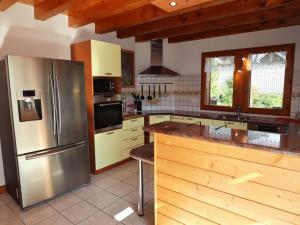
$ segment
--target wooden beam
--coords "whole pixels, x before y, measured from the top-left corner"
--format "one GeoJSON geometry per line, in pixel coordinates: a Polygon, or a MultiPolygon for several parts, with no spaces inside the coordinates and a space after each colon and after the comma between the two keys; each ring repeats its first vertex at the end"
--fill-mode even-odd
{"type": "Polygon", "coordinates": [[[251,24],[241,25],[234,27],[224,29],[220,29],[211,31],[203,32],[192,34],[178,36],[169,38],[169,43],[175,43],[187,41],[191,41],[196,40],[222,36],[238,34],[243,33],[259,31],[271,29],[281,28],[291,26],[300,25],[300,16],[295,16],[297,17],[284,18],[267,21],[251,24]]]}
{"type": "Polygon", "coordinates": [[[41,2],[35,4],[34,9],[35,19],[41,20],[45,20],[58,14],[63,12],[69,8],[71,4],[77,4],[75,3],[81,1],[79,0],[45,0],[41,2]]]}
{"type": "Polygon", "coordinates": [[[114,0],[116,1],[108,0],[102,0],[97,3],[83,10],[79,9],[80,10],[74,10],[70,8],[68,13],[69,17],[69,26],[73,27],[77,27],[91,23],[101,19],[109,17],[142,7],[151,3],[151,0],[114,0]]]}
{"type": "Polygon", "coordinates": [[[206,22],[180,27],[173,28],[147,34],[141,35],[136,37],[136,41],[139,42],[147,41],[155,39],[162,39],[177,36],[203,32],[211,30],[223,29],[236,26],[256,23],[278,19],[288,17],[300,16],[300,3],[298,4],[288,5],[261,11],[252,13],[248,13],[243,15],[234,16],[222,19],[206,22]]]}
{"type": "Polygon", "coordinates": [[[148,5],[143,7],[139,8],[123,13],[119,15],[113,16],[100,20],[95,23],[95,32],[100,34],[113,31],[127,27],[134,26],[157,19],[162,18],[162,17],[167,15],[167,12],[164,11],[152,5],[148,5]]]}
{"type": "Polygon", "coordinates": [[[16,0],[0,0],[0,11],[4,11],[8,9],[10,7],[18,1],[16,0]]]}
{"type": "Polygon", "coordinates": [[[171,17],[157,21],[144,24],[125,29],[119,30],[117,34],[118,38],[128,38],[128,37],[140,35],[148,33],[156,32],[161,30],[184,26],[213,20],[220,19],[232,16],[241,15],[247,13],[263,10],[290,4],[295,3],[300,3],[300,0],[258,0],[236,0],[238,1],[231,2],[224,4],[201,9],[191,12],[171,17]]]}

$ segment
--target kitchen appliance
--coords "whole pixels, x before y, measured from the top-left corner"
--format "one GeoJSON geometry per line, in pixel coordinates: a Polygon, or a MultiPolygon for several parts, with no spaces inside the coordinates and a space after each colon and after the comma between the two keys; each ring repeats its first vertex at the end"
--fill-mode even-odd
{"type": "Polygon", "coordinates": [[[94,77],[96,78],[93,78],[93,83],[94,95],[106,94],[115,94],[116,90],[116,83],[114,79],[98,78],[94,77]]]}
{"type": "Polygon", "coordinates": [[[163,65],[163,40],[161,39],[157,40],[152,40],[151,43],[151,66],[139,73],[140,76],[178,76],[179,74],[163,65]]]}
{"type": "Polygon", "coordinates": [[[0,133],[7,192],[24,208],[48,199],[90,182],[87,125],[87,118],[84,79],[83,63],[63,60],[15,56],[7,56],[0,64],[0,93],[1,97],[0,106],[0,133]]]}
{"type": "Polygon", "coordinates": [[[122,128],[122,100],[121,95],[117,94],[115,95],[94,95],[94,124],[96,133],[99,133],[111,130],[118,129],[122,128]]]}

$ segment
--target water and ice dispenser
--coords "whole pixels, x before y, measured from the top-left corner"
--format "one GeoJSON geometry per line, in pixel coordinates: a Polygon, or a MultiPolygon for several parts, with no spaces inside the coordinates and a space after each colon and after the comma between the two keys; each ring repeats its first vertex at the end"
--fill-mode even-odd
{"type": "Polygon", "coordinates": [[[23,90],[20,95],[18,102],[19,118],[20,122],[24,122],[37,120],[41,120],[42,118],[42,111],[41,100],[39,96],[37,96],[37,91],[35,90],[23,90]]]}

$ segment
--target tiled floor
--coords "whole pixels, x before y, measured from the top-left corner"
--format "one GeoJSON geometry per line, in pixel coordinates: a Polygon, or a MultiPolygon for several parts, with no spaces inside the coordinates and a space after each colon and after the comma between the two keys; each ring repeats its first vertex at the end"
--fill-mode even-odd
{"type": "Polygon", "coordinates": [[[127,163],[98,175],[92,175],[92,181],[90,185],[78,189],[23,211],[17,205],[8,194],[4,194],[0,195],[0,225],[57,225],[70,225],[74,224],[87,225],[113,225],[117,224],[134,225],[154,225],[153,176],[153,167],[149,165],[145,165],[145,175],[144,179],[145,185],[145,214],[142,218],[137,215],[137,202],[138,198],[137,189],[137,181],[138,181],[136,161],[131,161],[127,163]]]}

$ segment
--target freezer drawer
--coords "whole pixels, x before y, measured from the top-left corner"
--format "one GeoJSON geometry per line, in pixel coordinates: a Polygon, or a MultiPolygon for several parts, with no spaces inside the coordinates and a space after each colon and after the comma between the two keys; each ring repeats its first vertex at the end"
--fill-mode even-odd
{"type": "Polygon", "coordinates": [[[75,145],[62,149],[54,149],[50,151],[45,151],[41,153],[23,155],[18,157],[20,182],[21,196],[21,205],[23,208],[27,207],[65,192],[73,189],[83,184],[86,184],[90,182],[88,147],[87,143],[82,143],[84,144],[75,145]]]}

